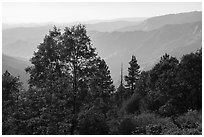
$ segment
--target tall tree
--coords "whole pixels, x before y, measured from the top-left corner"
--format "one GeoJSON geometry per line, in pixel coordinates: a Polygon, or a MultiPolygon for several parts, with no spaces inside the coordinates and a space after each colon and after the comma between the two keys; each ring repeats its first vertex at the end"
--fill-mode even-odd
{"type": "Polygon", "coordinates": [[[30,74],[30,80],[29,82],[32,88],[39,88],[47,93],[48,92],[52,92],[50,96],[53,104],[57,102],[53,102],[54,98],[59,98],[64,97],[64,95],[68,93],[69,94],[65,96],[64,101],[67,102],[63,104],[62,108],[66,108],[66,104],[67,104],[69,100],[71,104],[70,108],[72,111],[70,134],[74,134],[77,124],[76,119],[80,108],[80,104],[83,103],[84,93],[88,91],[87,80],[91,72],[92,64],[91,62],[96,58],[95,50],[92,46],[89,36],[87,36],[85,26],[81,25],[76,25],[78,26],[73,26],[69,28],[65,28],[64,32],[65,33],[61,34],[60,30],[55,27],[53,31],[50,31],[48,35],[46,35],[44,41],[38,47],[38,51],[34,53],[34,57],[31,58],[31,63],[34,65],[26,69],[30,74]],[[60,92],[60,96],[56,96],[58,92],[60,92]]]}
{"type": "Polygon", "coordinates": [[[70,103],[72,103],[72,95],[71,80],[71,76],[68,71],[69,69],[66,64],[66,63],[61,56],[62,42],[62,38],[60,30],[54,27],[54,29],[49,31],[49,32],[45,37],[42,43],[38,47],[38,51],[34,52],[34,56],[30,60],[33,65],[25,69],[30,75],[29,83],[31,88],[28,92],[28,101],[29,99],[28,107],[33,114],[28,114],[30,118],[27,121],[27,123],[32,123],[28,125],[35,125],[31,130],[31,134],[61,134],[58,128],[60,125],[59,123],[63,120],[67,122],[67,116],[71,116],[70,112],[67,112],[68,108],[71,108],[70,103]],[[54,129],[56,130],[51,130],[54,129]]]}
{"type": "Polygon", "coordinates": [[[131,91],[131,95],[133,94],[136,87],[136,83],[139,78],[140,70],[139,71],[140,66],[138,65],[136,57],[133,55],[131,61],[129,63],[130,67],[128,69],[128,76],[125,76],[125,80],[127,83],[127,85],[126,85],[131,91]]]}
{"type": "Polygon", "coordinates": [[[74,134],[74,129],[75,131],[76,125],[77,114],[79,111],[79,105],[77,105],[77,100],[79,96],[80,98],[80,90],[79,84],[85,83],[81,91],[85,89],[85,84],[86,76],[91,72],[85,68],[88,68],[92,66],[88,66],[92,60],[93,61],[96,57],[95,49],[92,46],[89,36],[87,36],[85,26],[81,25],[77,25],[70,28],[65,28],[65,31],[62,36],[62,50],[61,55],[65,62],[66,62],[70,69],[70,73],[72,77],[73,98],[73,114],[74,116],[72,121],[71,134],[74,134]]]}

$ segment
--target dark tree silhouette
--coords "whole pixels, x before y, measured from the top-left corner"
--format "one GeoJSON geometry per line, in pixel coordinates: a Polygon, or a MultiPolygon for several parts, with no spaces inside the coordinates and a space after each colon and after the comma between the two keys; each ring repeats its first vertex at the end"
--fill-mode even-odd
{"type": "Polygon", "coordinates": [[[149,101],[150,101],[149,106],[150,104],[149,109],[154,110],[160,110],[162,114],[163,113],[170,115],[172,115],[173,113],[177,114],[176,113],[173,106],[172,108],[172,104],[175,100],[174,99],[175,96],[174,96],[177,92],[177,90],[175,90],[175,86],[177,83],[178,82],[173,79],[176,79],[176,73],[174,73],[176,70],[177,66],[179,62],[175,57],[172,57],[167,54],[166,53],[163,57],[162,55],[160,62],[156,64],[150,72],[149,84],[150,90],[148,93],[149,101]]]}
{"type": "Polygon", "coordinates": [[[181,82],[180,83],[180,92],[184,91],[183,92],[183,96],[184,95],[182,100],[186,103],[182,104],[185,105],[187,109],[198,109],[196,110],[202,109],[202,49],[199,49],[197,52],[189,54],[183,56],[179,65],[177,75],[177,81],[181,82]]]}
{"type": "Polygon", "coordinates": [[[14,126],[13,120],[14,122],[15,120],[14,116],[17,111],[18,107],[17,105],[18,103],[19,95],[22,90],[22,84],[19,79],[19,77],[15,77],[12,75],[7,71],[5,71],[2,76],[2,134],[15,134],[16,131],[14,130],[17,128],[15,124],[14,126]]]}
{"type": "Polygon", "coordinates": [[[106,63],[103,59],[97,58],[95,61],[96,66],[95,68],[91,82],[91,88],[93,91],[94,96],[94,100],[99,100],[99,102],[100,102],[98,107],[100,107],[103,114],[107,117],[106,115],[107,111],[111,108],[111,98],[114,90],[115,90],[114,88],[112,79],[110,75],[110,71],[106,63]]]}
{"type": "Polygon", "coordinates": [[[25,70],[30,74],[30,80],[29,82],[32,88],[39,88],[42,90],[46,89],[50,92],[49,90],[53,91],[52,95],[56,96],[56,92],[62,92],[60,96],[67,94],[71,101],[72,107],[72,117],[70,133],[73,134],[76,128],[76,124],[77,114],[79,111],[80,102],[84,102],[81,99],[82,91],[88,89],[86,85],[84,85],[86,78],[91,71],[87,69],[92,67],[88,65],[92,65],[90,62],[94,60],[96,57],[95,49],[92,47],[90,39],[87,35],[86,32],[85,26],[81,25],[76,25],[78,26],[73,26],[69,28],[65,28],[64,32],[65,33],[61,34],[60,30],[55,27],[53,31],[50,31],[48,35],[46,35],[44,41],[38,47],[38,51],[34,53],[34,57],[31,58],[31,62],[34,66],[29,67],[25,70]],[[56,88],[56,91],[52,90],[56,88]],[[83,72],[86,71],[86,73],[83,72]]]}
{"type": "Polygon", "coordinates": [[[127,85],[126,85],[131,91],[131,95],[133,94],[136,87],[136,83],[139,78],[140,71],[139,70],[140,66],[138,64],[135,56],[133,54],[131,61],[129,62],[130,66],[128,69],[128,76],[125,76],[125,80],[127,83],[127,85]]]}

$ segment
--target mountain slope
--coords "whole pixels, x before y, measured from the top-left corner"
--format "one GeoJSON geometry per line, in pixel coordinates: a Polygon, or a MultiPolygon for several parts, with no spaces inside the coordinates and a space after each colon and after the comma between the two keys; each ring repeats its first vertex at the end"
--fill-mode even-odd
{"type": "Polygon", "coordinates": [[[134,31],[139,30],[148,31],[152,30],[157,29],[164,26],[168,24],[176,24],[191,23],[195,22],[202,21],[202,12],[196,11],[194,12],[189,12],[176,14],[172,14],[160,16],[149,18],[142,22],[142,23],[131,26],[126,27],[118,29],[117,31],[124,31],[122,32],[129,31],[134,31]]]}
{"type": "MultiPolygon", "coordinates": [[[[7,54],[7,55],[23,57],[30,58],[34,51],[35,51],[38,44],[43,41],[43,39],[50,29],[52,29],[54,25],[46,25],[48,26],[30,27],[22,27],[6,29],[2,31],[2,47],[3,53],[7,54]],[[25,52],[20,52],[23,51],[25,52]]],[[[138,24],[143,18],[138,18],[137,21],[135,17],[133,21],[119,21],[121,20],[115,21],[111,21],[103,22],[92,24],[86,24],[87,31],[94,31],[109,32],[117,30],[117,29],[125,26],[129,26],[134,24],[138,24]]],[[[64,29],[65,27],[69,27],[72,25],[68,24],[62,24],[60,25],[58,24],[60,28],[64,29]]]]}
{"type": "Polygon", "coordinates": [[[121,28],[127,27],[139,24],[145,19],[142,18],[140,19],[139,19],[135,21],[120,21],[122,20],[115,21],[101,22],[93,24],[86,24],[87,30],[90,31],[95,31],[106,32],[110,32],[115,31],[121,28]]]}
{"type": "Polygon", "coordinates": [[[6,70],[8,71],[13,75],[17,77],[18,76],[20,76],[20,79],[23,83],[23,85],[27,90],[28,88],[27,80],[29,79],[29,75],[27,74],[26,73],[24,69],[31,64],[28,61],[28,60],[20,58],[19,58],[8,56],[4,54],[2,56],[2,72],[3,74],[6,70]]]}
{"type": "MultiPolygon", "coordinates": [[[[136,55],[137,59],[142,68],[146,70],[150,68],[156,62],[157,62],[164,53],[168,53],[179,58],[184,54],[189,53],[198,49],[202,46],[202,22],[197,22],[195,23],[190,23],[175,25],[167,25],[161,28],[154,30],[146,32],[142,31],[126,32],[117,32],[107,33],[91,32],[89,33],[91,37],[93,44],[97,49],[99,55],[106,59],[107,63],[112,71],[112,76],[114,80],[119,79],[120,65],[122,61],[124,65],[124,70],[127,70],[128,64],[132,54],[136,55]]],[[[118,83],[120,81],[115,81],[118,83]]]]}

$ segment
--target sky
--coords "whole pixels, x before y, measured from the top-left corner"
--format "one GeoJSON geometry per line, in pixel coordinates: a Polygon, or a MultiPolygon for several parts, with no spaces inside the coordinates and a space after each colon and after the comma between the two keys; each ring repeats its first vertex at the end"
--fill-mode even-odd
{"type": "Polygon", "coordinates": [[[37,3],[31,2],[27,3],[23,2],[2,2],[2,22],[7,24],[26,23],[45,23],[47,22],[66,23],[78,21],[103,20],[109,20],[118,18],[137,17],[150,17],[168,14],[195,11],[202,11],[202,4],[198,2],[193,3],[187,2],[175,2],[171,3],[165,2],[166,3],[147,2],[143,3],[133,2],[126,3],[122,2],[114,3],[102,3],[96,2],[98,3],[89,2],[81,3],[83,2],[78,3],[68,2],[41,2],[37,3]]]}

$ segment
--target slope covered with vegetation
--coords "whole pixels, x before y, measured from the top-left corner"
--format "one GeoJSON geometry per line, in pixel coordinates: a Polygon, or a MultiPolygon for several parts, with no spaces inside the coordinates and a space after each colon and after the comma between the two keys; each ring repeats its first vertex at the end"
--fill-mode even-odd
{"type": "Polygon", "coordinates": [[[42,43],[39,44],[38,49],[30,60],[32,65],[26,68],[26,72],[30,74],[29,84],[29,88],[26,92],[23,88],[19,78],[13,76],[7,70],[2,76],[2,130],[3,134],[11,134],[48,135],[71,134],[113,135],[146,134],[156,135],[161,134],[202,134],[202,48],[190,54],[184,55],[180,60],[167,54],[163,55],[160,60],[151,70],[141,72],[140,67],[136,58],[137,55],[133,55],[129,63],[128,74],[125,78],[125,84],[123,81],[123,76],[121,76],[121,83],[118,88],[113,86],[113,81],[110,75],[109,68],[104,59],[98,56],[95,49],[92,44],[90,38],[87,34],[85,26],[81,25],[68,27],[62,32],[56,27],[46,35],[42,43]]]}

